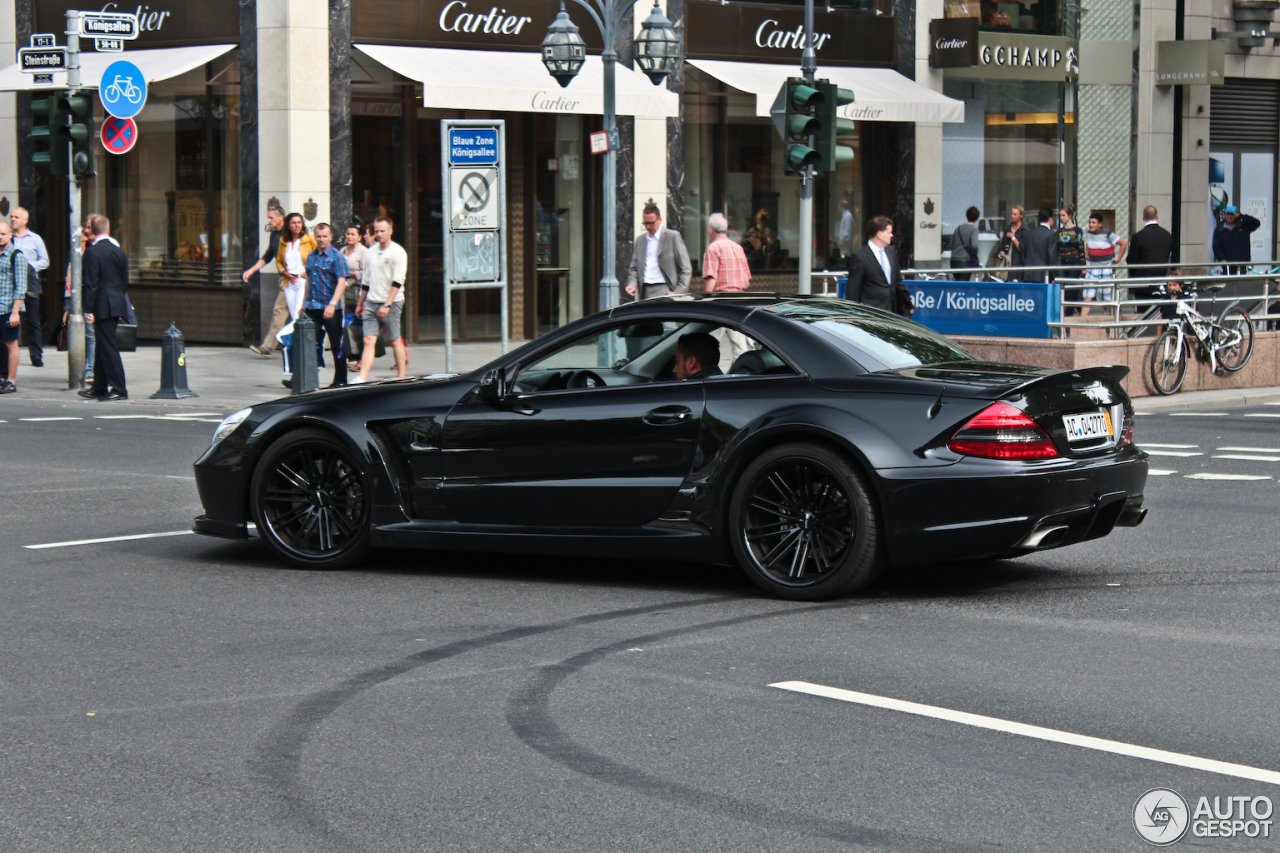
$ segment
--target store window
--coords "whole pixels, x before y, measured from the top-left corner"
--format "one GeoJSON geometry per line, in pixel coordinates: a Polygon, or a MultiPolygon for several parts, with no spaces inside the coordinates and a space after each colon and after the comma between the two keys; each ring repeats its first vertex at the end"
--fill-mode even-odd
{"type": "MultiPolygon", "coordinates": [[[[1012,207],[1020,206],[1031,212],[1045,207],[1055,211],[1065,201],[1074,198],[1072,159],[1075,148],[1074,112],[1066,102],[1067,86],[1059,83],[994,80],[948,80],[944,83],[944,95],[965,101],[965,123],[943,124],[943,247],[948,249],[954,228],[965,222],[965,210],[972,205],[980,209],[979,258],[983,265],[992,265],[1012,207]]],[[[1127,181],[1128,163],[1115,178],[1127,181]]]]}
{"type": "Polygon", "coordinates": [[[967,17],[979,18],[981,29],[989,31],[1044,35],[1071,35],[1064,31],[1063,13],[1065,4],[1059,0],[1047,0],[1002,2],[998,0],[945,0],[944,16],[948,18],[967,17]]]}
{"type": "Polygon", "coordinates": [[[241,210],[239,69],[235,51],[217,60],[174,79],[152,84],[144,110],[137,116],[138,142],[127,156],[112,156],[95,146],[97,177],[91,182],[86,202],[89,212],[104,211],[112,223],[112,233],[128,254],[132,284],[220,286],[240,288],[243,266],[241,210]]]}
{"type": "MultiPolygon", "coordinates": [[[[707,242],[706,221],[712,212],[723,212],[729,220],[729,237],[742,245],[754,278],[773,273],[798,271],[800,179],[784,171],[784,146],[770,119],[756,115],[756,96],[739,92],[689,66],[684,97],[686,178],[684,239],[697,277],[707,242]]],[[[841,164],[834,173],[817,175],[814,190],[814,269],[843,269],[845,256],[862,244],[862,226],[865,222],[863,182],[863,122],[857,122],[853,132],[839,141],[855,151],[853,162],[841,164]]]]}

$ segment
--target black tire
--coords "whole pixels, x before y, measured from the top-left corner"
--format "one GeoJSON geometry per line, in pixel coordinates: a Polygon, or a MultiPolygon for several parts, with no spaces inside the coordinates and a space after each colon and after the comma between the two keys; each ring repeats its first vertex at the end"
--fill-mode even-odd
{"type": "Polygon", "coordinates": [[[870,584],[884,568],[885,561],[879,513],[867,477],[845,457],[818,444],[793,443],[768,450],[750,464],[739,478],[730,505],[730,534],[735,555],[749,578],[772,596],[791,600],[816,601],[847,595],[870,584]]]}
{"type": "Polygon", "coordinates": [[[298,429],[280,438],[269,447],[256,467],[251,483],[251,506],[259,534],[276,555],[297,566],[315,569],[337,569],[358,562],[369,550],[369,532],[371,517],[371,495],[364,469],[354,457],[332,434],[320,429],[298,429]]]}
{"type": "Polygon", "coordinates": [[[1245,310],[1238,305],[1233,305],[1225,309],[1217,322],[1225,329],[1237,331],[1241,334],[1240,342],[1233,346],[1219,349],[1217,353],[1218,363],[1228,372],[1236,372],[1246,365],[1251,357],[1254,339],[1253,320],[1245,310]]]}
{"type": "Polygon", "coordinates": [[[1176,393],[1182,385],[1187,367],[1188,355],[1184,348],[1179,347],[1178,332],[1173,329],[1167,329],[1156,339],[1151,352],[1149,366],[1152,385],[1161,395],[1170,395],[1176,393]]]}

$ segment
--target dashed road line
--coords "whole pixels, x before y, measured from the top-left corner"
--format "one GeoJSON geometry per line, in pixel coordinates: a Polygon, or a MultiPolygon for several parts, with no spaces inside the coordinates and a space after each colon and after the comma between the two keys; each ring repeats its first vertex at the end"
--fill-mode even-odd
{"type": "Polygon", "coordinates": [[[1229,412],[1173,412],[1168,415],[1174,417],[1224,417],[1229,416],[1229,412]]]}
{"type": "Polygon", "coordinates": [[[28,545],[22,546],[26,549],[34,550],[85,545],[176,536],[187,535],[192,535],[195,531],[189,530],[156,533],[129,535],[122,536],[62,542],[28,545]]]}
{"type": "Polygon", "coordinates": [[[1239,481],[1259,481],[1273,479],[1269,476],[1229,474],[1210,473],[1206,472],[1186,476],[1187,479],[1206,480],[1239,481]]]}
{"type": "Polygon", "coordinates": [[[1236,454],[1216,454],[1211,457],[1217,459],[1225,459],[1246,461],[1267,462],[1280,462],[1280,456],[1255,456],[1236,454]]]}
{"type": "Polygon", "coordinates": [[[1141,442],[1140,447],[1144,449],[1151,448],[1179,450],[1192,449],[1198,448],[1199,444],[1168,444],[1141,442]]]}
{"type": "Polygon", "coordinates": [[[1160,469],[1148,469],[1148,476],[1167,476],[1174,475],[1178,473],[1176,470],[1160,469]]]}
{"type": "Polygon", "coordinates": [[[1224,446],[1216,449],[1220,451],[1267,454],[1274,453],[1280,454],[1280,448],[1265,448],[1237,446],[1224,446]]]}
{"type": "Polygon", "coordinates": [[[1131,744],[933,706],[798,681],[787,681],[768,685],[774,688],[930,718],[958,724],[1118,755],[1276,785],[1280,785],[1280,772],[1131,744]]]}
{"type": "Polygon", "coordinates": [[[1266,418],[1280,418],[1280,413],[1246,413],[1243,417],[1266,418]]]}
{"type": "Polygon", "coordinates": [[[1163,450],[1149,449],[1143,446],[1141,449],[1151,456],[1176,457],[1184,458],[1191,457],[1203,456],[1204,454],[1198,451],[1183,451],[1163,450]]]}
{"type": "Polygon", "coordinates": [[[33,418],[19,418],[20,421],[27,422],[45,422],[68,421],[79,421],[84,419],[80,417],[35,417],[33,418]]]}

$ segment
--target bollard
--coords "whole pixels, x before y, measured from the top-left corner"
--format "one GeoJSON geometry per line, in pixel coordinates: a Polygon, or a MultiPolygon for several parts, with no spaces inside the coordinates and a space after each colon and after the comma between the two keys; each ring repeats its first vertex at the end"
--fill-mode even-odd
{"type": "Polygon", "coordinates": [[[185,355],[184,337],[172,322],[170,326],[162,336],[161,373],[161,388],[150,397],[153,399],[177,399],[200,396],[188,388],[185,355]]]}
{"type": "Polygon", "coordinates": [[[295,320],[292,341],[292,371],[291,394],[295,395],[317,389],[319,385],[316,338],[316,323],[304,312],[295,320]]]}

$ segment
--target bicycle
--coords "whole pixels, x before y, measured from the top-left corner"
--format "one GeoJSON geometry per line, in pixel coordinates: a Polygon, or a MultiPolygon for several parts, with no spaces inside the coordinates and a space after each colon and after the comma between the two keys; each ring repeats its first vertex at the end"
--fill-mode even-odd
{"type": "MultiPolygon", "coordinates": [[[[1216,319],[1199,313],[1194,306],[1195,288],[1188,292],[1192,299],[1175,301],[1176,316],[1170,320],[1168,327],[1157,337],[1150,356],[1150,375],[1153,385],[1161,395],[1171,395],[1180,390],[1194,345],[1193,340],[1199,343],[1201,357],[1208,360],[1214,373],[1219,374],[1221,370],[1236,372],[1245,366],[1251,357],[1254,337],[1253,320],[1238,301],[1230,304],[1216,319]],[[1188,326],[1192,334],[1187,334],[1188,326]]],[[[1216,284],[1206,288],[1215,294],[1226,285],[1216,284]]]]}
{"type": "Polygon", "coordinates": [[[127,76],[118,74],[115,79],[106,89],[104,93],[110,101],[126,100],[134,104],[140,103],[142,96],[142,90],[127,76]]]}

